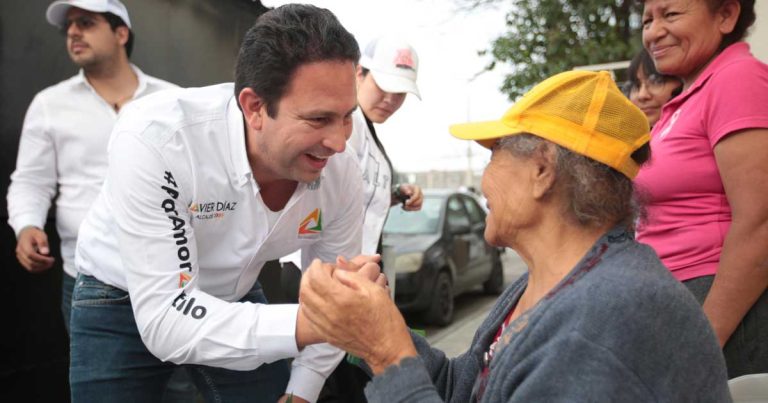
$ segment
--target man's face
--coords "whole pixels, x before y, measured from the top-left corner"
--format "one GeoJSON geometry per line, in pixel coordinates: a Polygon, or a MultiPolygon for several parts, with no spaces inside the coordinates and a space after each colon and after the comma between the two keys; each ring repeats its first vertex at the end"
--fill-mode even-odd
{"type": "Polygon", "coordinates": [[[265,104],[258,109],[258,123],[252,124],[248,134],[248,156],[256,179],[262,187],[266,182],[277,180],[290,180],[307,183],[316,180],[332,155],[343,151],[352,129],[351,114],[356,108],[355,66],[352,62],[332,61],[322,61],[302,65],[296,69],[283,96],[277,103],[277,112],[274,118],[268,116],[265,104]]]}
{"type": "Polygon", "coordinates": [[[369,72],[364,77],[360,68],[358,70],[358,101],[366,117],[375,123],[383,123],[394,113],[401,107],[406,97],[407,93],[391,93],[383,91],[375,81],[371,72],[369,72]]]}
{"type": "Polygon", "coordinates": [[[75,64],[83,68],[94,67],[117,58],[122,50],[124,42],[121,38],[125,34],[118,32],[123,29],[127,31],[127,27],[121,27],[113,31],[103,15],[80,9],[72,6],[67,12],[65,29],[67,49],[69,55],[75,64]]]}

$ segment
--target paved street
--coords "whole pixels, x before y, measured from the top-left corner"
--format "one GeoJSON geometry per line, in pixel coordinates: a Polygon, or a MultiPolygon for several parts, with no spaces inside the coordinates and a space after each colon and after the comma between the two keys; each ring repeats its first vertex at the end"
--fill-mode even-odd
{"type": "MultiPolygon", "coordinates": [[[[424,328],[428,339],[433,346],[442,350],[451,358],[464,352],[469,346],[475,331],[486,317],[489,311],[497,297],[484,294],[479,290],[462,295],[456,299],[454,322],[449,326],[442,328],[430,326],[425,326],[416,319],[406,316],[409,326],[416,328],[424,328]]],[[[508,285],[526,271],[525,265],[514,251],[507,249],[502,258],[505,271],[505,280],[508,285]]]]}

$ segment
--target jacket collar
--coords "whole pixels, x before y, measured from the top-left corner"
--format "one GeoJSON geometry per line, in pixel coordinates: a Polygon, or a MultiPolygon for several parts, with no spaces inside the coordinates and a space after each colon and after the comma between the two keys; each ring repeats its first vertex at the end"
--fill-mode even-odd
{"type": "Polygon", "coordinates": [[[245,139],[246,134],[244,124],[243,116],[241,111],[234,96],[232,96],[227,104],[226,111],[227,133],[230,151],[230,158],[232,170],[232,177],[233,183],[239,186],[245,185],[253,176],[250,164],[248,160],[245,139]]]}
{"type": "Polygon", "coordinates": [[[692,85],[687,89],[667,103],[666,107],[672,105],[678,105],[687,99],[705,85],[710,78],[724,67],[736,60],[740,59],[751,54],[749,45],[745,42],[737,42],[727,47],[716,56],[705,68],[696,79],[692,85]]]}

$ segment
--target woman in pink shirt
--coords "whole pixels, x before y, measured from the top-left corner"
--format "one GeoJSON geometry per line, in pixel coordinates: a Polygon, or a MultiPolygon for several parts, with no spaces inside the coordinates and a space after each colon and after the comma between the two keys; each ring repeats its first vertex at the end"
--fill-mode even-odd
{"type": "Polygon", "coordinates": [[[644,0],[643,43],[660,73],[681,77],[684,91],[664,106],[659,120],[653,128],[651,144],[653,156],[637,178],[637,184],[647,192],[647,220],[638,227],[637,240],[652,246],[675,277],[686,285],[698,298],[723,347],[730,377],[768,371],[768,195],[768,66],[752,56],[746,43],[740,42],[755,19],[754,0],[644,0]]]}

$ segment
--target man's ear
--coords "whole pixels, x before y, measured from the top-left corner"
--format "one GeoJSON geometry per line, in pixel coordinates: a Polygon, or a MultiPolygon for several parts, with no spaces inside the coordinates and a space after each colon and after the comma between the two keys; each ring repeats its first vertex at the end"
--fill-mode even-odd
{"type": "Polygon", "coordinates": [[[246,124],[253,130],[260,130],[266,117],[266,106],[262,98],[258,96],[252,88],[246,87],[240,91],[238,98],[239,104],[243,113],[246,124]]]}
{"type": "Polygon", "coordinates": [[[535,165],[532,171],[532,185],[533,197],[538,200],[544,197],[553,190],[557,177],[555,160],[556,156],[556,150],[554,146],[545,143],[535,152],[530,161],[535,165]]]}
{"type": "Polygon", "coordinates": [[[128,27],[123,25],[116,27],[114,31],[117,36],[119,42],[121,46],[125,46],[130,36],[130,31],[128,27]]]}

